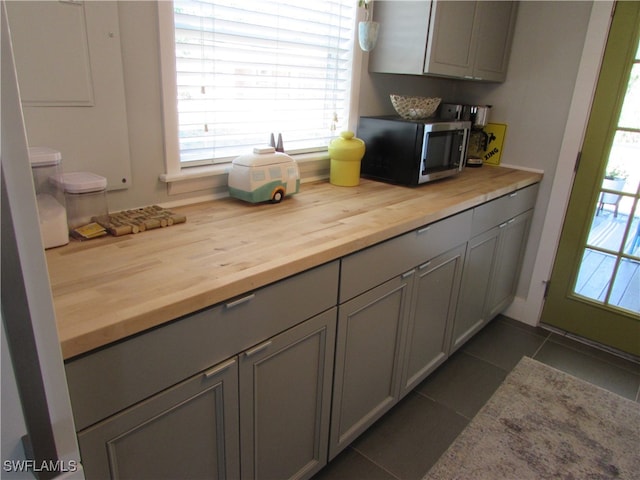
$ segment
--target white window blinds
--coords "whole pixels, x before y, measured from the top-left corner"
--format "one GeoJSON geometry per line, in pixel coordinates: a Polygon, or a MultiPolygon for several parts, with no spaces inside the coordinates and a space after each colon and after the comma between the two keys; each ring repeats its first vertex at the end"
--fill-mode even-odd
{"type": "Polygon", "coordinates": [[[269,142],[271,133],[282,134],[285,150],[290,153],[305,152],[326,148],[330,140],[348,124],[352,57],[356,8],[355,0],[279,0],[175,0],[174,7],[178,134],[180,161],[182,166],[224,162],[269,142]]]}

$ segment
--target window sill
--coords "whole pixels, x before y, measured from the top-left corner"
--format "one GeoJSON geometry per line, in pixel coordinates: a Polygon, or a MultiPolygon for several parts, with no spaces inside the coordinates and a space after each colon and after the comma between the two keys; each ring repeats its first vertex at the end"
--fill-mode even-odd
{"type": "MultiPolygon", "coordinates": [[[[212,198],[224,196],[226,192],[228,173],[231,167],[230,163],[184,168],[178,173],[164,173],[159,175],[159,180],[167,185],[167,195],[176,195],[207,190],[212,194],[212,198]]],[[[299,165],[302,183],[328,178],[329,170],[329,156],[327,151],[292,155],[299,165]]]]}

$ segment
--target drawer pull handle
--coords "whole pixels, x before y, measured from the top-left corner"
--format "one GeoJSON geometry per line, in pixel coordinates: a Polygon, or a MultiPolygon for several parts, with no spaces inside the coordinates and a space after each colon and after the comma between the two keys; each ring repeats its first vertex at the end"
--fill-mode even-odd
{"type": "Polygon", "coordinates": [[[429,231],[431,227],[429,226],[427,226],[422,228],[417,231],[418,235],[424,234],[425,233],[429,231]]]}
{"type": "Polygon", "coordinates": [[[401,275],[401,278],[404,279],[408,278],[409,277],[415,273],[415,269],[413,269],[401,275]]]}
{"type": "Polygon", "coordinates": [[[501,229],[507,226],[508,224],[508,222],[505,222],[501,224],[500,223],[499,228],[501,228],[501,229]]]}
{"type": "Polygon", "coordinates": [[[250,295],[228,303],[227,303],[225,307],[229,309],[248,302],[254,298],[255,298],[255,294],[250,294],[250,295]]]}
{"type": "Polygon", "coordinates": [[[513,198],[517,196],[518,194],[518,192],[514,192],[510,194],[509,193],[509,198],[513,198]]]}
{"type": "Polygon", "coordinates": [[[423,264],[418,267],[420,271],[421,270],[422,270],[428,267],[431,263],[431,261],[429,261],[423,264]]]}
{"type": "Polygon", "coordinates": [[[212,368],[204,373],[205,378],[210,378],[215,376],[231,367],[235,363],[235,359],[232,359],[218,366],[212,368]]]}
{"type": "Polygon", "coordinates": [[[267,341],[245,352],[245,357],[250,357],[264,350],[269,347],[272,343],[272,341],[267,341]]]}

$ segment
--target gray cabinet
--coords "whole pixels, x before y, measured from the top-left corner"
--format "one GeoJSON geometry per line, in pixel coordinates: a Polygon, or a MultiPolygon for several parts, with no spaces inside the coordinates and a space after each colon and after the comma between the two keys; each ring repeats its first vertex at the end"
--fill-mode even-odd
{"type": "Polygon", "coordinates": [[[372,424],[439,364],[445,360],[448,354],[451,322],[454,314],[466,245],[471,227],[472,211],[466,211],[344,258],[341,267],[341,302],[339,306],[331,431],[330,458],[332,458],[372,424]],[[405,273],[397,272],[402,267],[405,273]]]}
{"type": "Polygon", "coordinates": [[[400,275],[378,286],[339,306],[335,374],[331,426],[329,459],[331,459],[396,403],[399,397],[401,362],[402,332],[409,312],[408,302],[413,271],[400,275]]]}
{"type": "Polygon", "coordinates": [[[335,341],[336,307],[240,354],[240,410],[242,479],[295,479],[308,478],[320,470],[327,462],[331,394],[335,341]]]}
{"type": "Polygon", "coordinates": [[[487,308],[488,312],[488,318],[492,318],[506,308],[513,300],[515,295],[530,225],[533,212],[530,210],[515,217],[500,225],[500,242],[498,247],[499,253],[496,264],[487,308]]]}
{"type": "Polygon", "coordinates": [[[326,463],[327,455],[331,375],[333,362],[339,263],[332,262],[183,318],[68,362],[66,368],[83,464],[89,478],[287,478],[283,472],[291,472],[291,478],[306,478],[326,463]],[[286,461],[269,453],[276,445],[289,445],[286,461]],[[282,422],[293,415],[297,424],[282,422]]]}
{"type": "Polygon", "coordinates": [[[309,478],[326,464],[335,339],[336,311],[335,307],[230,359],[93,426],[80,432],[79,441],[85,470],[88,478],[145,479],[205,478],[210,479],[296,479],[309,478]]]}
{"type": "Polygon", "coordinates": [[[499,229],[495,228],[472,238],[468,243],[464,268],[463,277],[453,329],[451,352],[455,351],[485,325],[489,319],[485,315],[485,306],[489,291],[493,266],[497,257],[499,241],[499,229]]]}
{"type": "Polygon", "coordinates": [[[423,380],[448,357],[451,331],[457,303],[465,254],[465,243],[421,265],[416,269],[412,292],[411,312],[407,329],[401,396],[405,395],[423,380]]]}
{"type": "Polygon", "coordinates": [[[335,306],[338,287],[339,262],[335,261],[291,277],[226,302],[181,318],[91,353],[65,362],[65,367],[76,428],[81,430],[161,391],[191,376],[231,357],[317,314],[335,306]]]}
{"type": "Polygon", "coordinates": [[[468,243],[457,310],[454,322],[451,343],[451,353],[459,348],[491,319],[505,308],[513,299],[527,238],[538,186],[534,185],[473,208],[472,237],[468,243]]]}
{"type": "Polygon", "coordinates": [[[517,11],[517,2],[505,1],[447,1],[433,0],[421,2],[378,0],[374,7],[374,19],[381,23],[377,46],[370,54],[369,71],[381,73],[421,74],[489,81],[505,81],[517,11]]]}
{"type": "Polygon", "coordinates": [[[89,479],[147,479],[151,480],[185,478],[233,479],[239,478],[240,466],[238,444],[238,368],[236,359],[232,358],[87,429],[78,435],[85,475],[89,479]]]}
{"type": "Polygon", "coordinates": [[[489,81],[504,81],[506,77],[517,15],[518,1],[488,1],[482,0],[477,2],[477,6],[474,39],[472,43],[476,47],[473,70],[470,76],[474,79],[489,81]]]}

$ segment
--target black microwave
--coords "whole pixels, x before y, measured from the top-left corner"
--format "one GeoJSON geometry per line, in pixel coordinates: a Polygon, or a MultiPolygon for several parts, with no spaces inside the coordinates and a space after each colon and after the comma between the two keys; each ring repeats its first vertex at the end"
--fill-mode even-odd
{"type": "Polygon", "coordinates": [[[421,120],[407,120],[394,116],[360,117],[357,133],[357,137],[365,142],[366,149],[361,165],[361,176],[403,185],[417,185],[457,174],[464,168],[471,125],[469,121],[431,119],[421,120]]]}

